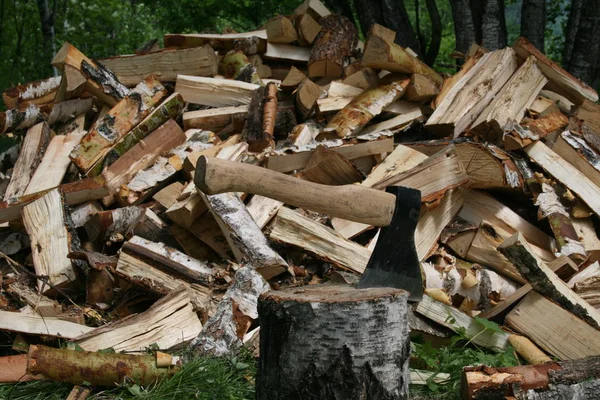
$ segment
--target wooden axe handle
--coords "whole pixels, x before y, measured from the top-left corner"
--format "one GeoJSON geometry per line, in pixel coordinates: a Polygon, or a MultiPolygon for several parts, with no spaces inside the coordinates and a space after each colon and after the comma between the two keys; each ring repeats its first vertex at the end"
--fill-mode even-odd
{"type": "Polygon", "coordinates": [[[194,178],[194,182],[198,189],[209,195],[227,192],[242,192],[260,195],[281,201],[287,204],[307,209],[332,216],[376,226],[387,226],[391,223],[396,203],[395,195],[386,192],[357,185],[349,185],[333,186],[319,184],[293,177],[261,167],[203,156],[198,159],[194,178]]]}

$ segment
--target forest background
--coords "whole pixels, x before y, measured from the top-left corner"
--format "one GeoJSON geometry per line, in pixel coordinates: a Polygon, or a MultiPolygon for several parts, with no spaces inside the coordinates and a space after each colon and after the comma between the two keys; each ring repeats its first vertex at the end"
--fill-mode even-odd
{"type": "MultiPolygon", "coordinates": [[[[49,62],[65,41],[70,42],[91,58],[97,59],[121,54],[130,54],[149,40],[162,37],[164,33],[220,33],[224,30],[243,32],[258,28],[273,16],[291,14],[302,0],[5,0],[0,0],[0,90],[55,74],[49,62]]],[[[525,36],[552,59],[589,84],[597,86],[600,57],[600,1],[594,0],[324,0],[325,4],[333,11],[348,16],[354,20],[364,36],[371,24],[376,22],[397,31],[397,42],[416,51],[421,58],[438,70],[454,73],[459,55],[467,51],[471,43],[476,42],[491,50],[509,45],[521,35],[525,36]]]]}

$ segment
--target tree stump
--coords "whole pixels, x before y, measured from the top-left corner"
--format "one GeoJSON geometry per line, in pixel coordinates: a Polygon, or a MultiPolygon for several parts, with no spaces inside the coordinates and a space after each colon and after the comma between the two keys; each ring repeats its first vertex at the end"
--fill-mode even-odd
{"type": "Polygon", "coordinates": [[[357,289],[351,286],[333,285],[315,285],[310,287],[292,288],[282,291],[271,291],[260,296],[258,306],[260,325],[260,356],[257,380],[257,400],[319,399],[324,400],[404,399],[408,398],[410,345],[407,298],[409,293],[401,289],[385,288],[357,289]]]}

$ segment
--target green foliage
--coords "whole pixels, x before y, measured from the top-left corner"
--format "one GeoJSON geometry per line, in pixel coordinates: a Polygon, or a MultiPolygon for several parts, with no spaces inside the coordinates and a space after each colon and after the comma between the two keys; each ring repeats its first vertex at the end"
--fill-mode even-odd
{"type": "MultiPolygon", "coordinates": [[[[226,400],[242,400],[254,398],[254,390],[255,362],[249,354],[244,354],[239,357],[226,358],[199,358],[186,363],[182,369],[169,379],[147,388],[142,387],[136,384],[124,384],[117,388],[95,393],[88,399],[118,399],[129,400],[137,399],[152,400],[175,399],[226,400]]],[[[13,385],[0,385],[0,399],[21,400],[61,400],[67,397],[73,385],[59,383],[35,381],[13,385]]]]}
{"type": "MultiPolygon", "coordinates": [[[[462,371],[465,366],[478,365],[482,364],[494,367],[502,367],[519,365],[513,349],[509,345],[503,353],[478,347],[472,342],[475,337],[468,337],[464,328],[457,328],[457,336],[453,336],[448,346],[434,348],[430,342],[412,342],[412,357],[419,366],[436,373],[448,373],[451,377],[446,381],[439,383],[434,382],[435,375],[428,379],[426,387],[414,385],[411,388],[411,394],[416,395],[435,396],[436,399],[454,399],[459,398],[460,386],[462,371]]],[[[475,316],[475,320],[486,329],[481,332],[489,331],[504,333],[496,323],[475,316]]]]}

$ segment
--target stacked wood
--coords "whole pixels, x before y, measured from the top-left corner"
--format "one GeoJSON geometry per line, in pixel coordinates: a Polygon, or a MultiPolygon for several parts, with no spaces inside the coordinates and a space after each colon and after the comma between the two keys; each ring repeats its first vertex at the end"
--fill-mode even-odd
{"type": "MultiPolygon", "coordinates": [[[[64,338],[89,351],[85,358],[96,359],[101,348],[136,353],[155,346],[170,352],[235,357],[245,345],[260,355],[257,397],[405,398],[409,376],[421,383],[447,384],[433,370],[408,372],[409,329],[434,344],[468,338],[464,345],[504,352],[515,350],[527,365],[600,354],[600,240],[596,227],[600,211],[600,123],[597,92],[576,80],[521,38],[512,47],[490,52],[473,45],[457,74],[444,78],[394,41],[396,33],[376,24],[369,30],[364,48],[351,21],[332,13],[318,0],[307,0],[290,15],[273,17],[262,30],[243,33],[165,35],[164,51],[152,40],[131,55],[111,57],[97,62],[66,43],[53,61],[61,76],[16,86],[3,92],[6,110],[0,114],[0,129],[9,148],[0,155],[0,299],[3,348],[10,359],[0,359],[1,364],[22,374],[0,374],[0,379],[39,379],[27,371],[27,356],[12,358],[25,342],[57,347],[64,338]],[[359,290],[350,285],[364,284],[380,262],[407,248],[415,274],[410,280],[411,313],[399,288],[359,290]],[[422,202],[411,213],[413,232],[393,223],[404,210],[395,209],[397,186],[418,190],[422,202]],[[406,245],[386,244],[393,228],[411,239],[406,245]],[[327,357],[303,357],[316,349],[327,357]],[[374,325],[370,313],[385,317],[374,325]]],[[[526,381],[525,371],[466,370],[469,396],[480,398],[526,381]]],[[[582,393],[596,385],[578,376],[545,392],[582,393]]],[[[43,354],[71,367],[87,365],[64,360],[61,349],[43,354]]],[[[398,285],[406,269],[400,266],[382,284],[398,285]]],[[[81,386],[82,373],[61,379],[81,386]]],[[[546,396],[540,387],[526,396],[546,396]]],[[[513,395],[525,396],[524,386],[513,395]]]]}

